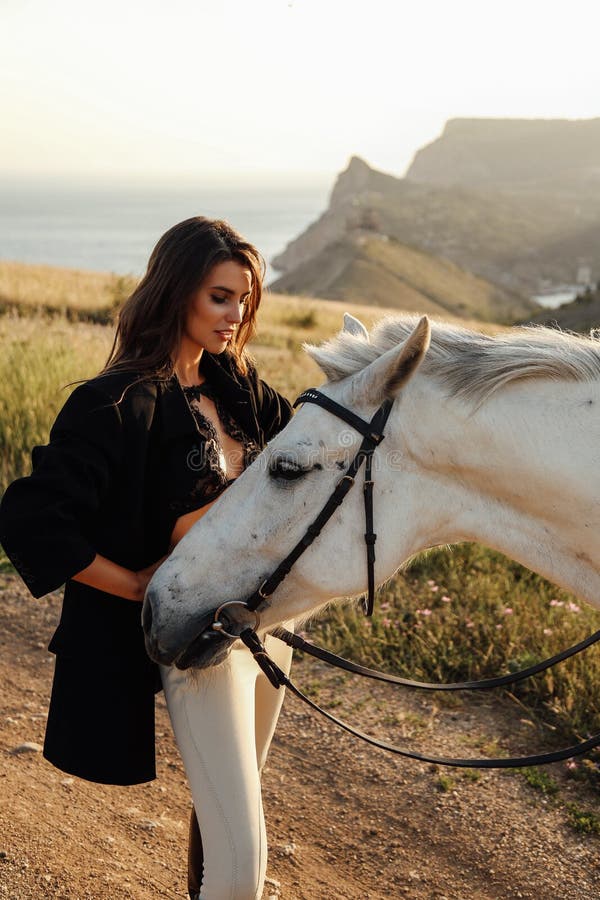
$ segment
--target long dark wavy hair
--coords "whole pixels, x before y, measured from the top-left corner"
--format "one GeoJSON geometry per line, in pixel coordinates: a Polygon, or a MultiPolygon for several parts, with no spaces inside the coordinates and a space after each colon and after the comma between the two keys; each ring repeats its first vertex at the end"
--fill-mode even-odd
{"type": "Polygon", "coordinates": [[[243,318],[227,351],[232,356],[239,372],[245,374],[247,370],[246,344],[255,332],[257,312],[261,301],[265,264],[258,250],[235,231],[227,222],[198,216],[183,221],[169,229],[159,240],[151,254],[146,273],[119,311],[114,341],[101,375],[120,370],[134,370],[142,375],[166,380],[173,374],[175,357],[179,348],[191,299],[213,266],[224,261],[235,260],[251,271],[251,292],[245,304],[243,318]]]}

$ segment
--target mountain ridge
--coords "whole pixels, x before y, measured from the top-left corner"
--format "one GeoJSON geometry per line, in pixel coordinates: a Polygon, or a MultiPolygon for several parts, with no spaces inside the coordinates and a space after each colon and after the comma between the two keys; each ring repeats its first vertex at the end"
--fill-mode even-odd
{"type": "Polygon", "coordinates": [[[600,118],[588,119],[553,119],[455,118],[447,121],[441,135],[417,151],[405,175],[408,180],[438,184],[462,184],[469,187],[483,186],[508,187],[544,184],[550,179],[573,186],[586,184],[600,190],[600,118]]]}
{"type": "Polygon", "coordinates": [[[580,267],[588,267],[596,278],[600,271],[600,120],[450,120],[440,138],[418,151],[404,179],[372,168],[360,157],[352,156],[346,168],[336,177],[326,211],[271,261],[280,274],[274,288],[283,290],[293,271],[303,266],[327,247],[338,243],[358,229],[372,232],[446,259],[505,290],[531,296],[550,286],[575,282],[580,267]],[[549,162],[543,172],[537,163],[549,134],[567,134],[553,156],[547,148],[549,162]],[[507,160],[523,157],[521,168],[512,181],[506,177],[507,160]],[[467,161],[475,159],[479,167],[474,174],[461,156],[468,144],[467,161]],[[535,135],[526,153],[520,143],[525,134],[535,135]],[[453,160],[463,160],[452,177],[446,177],[453,160]],[[569,147],[578,142],[585,145],[569,158],[569,147]],[[437,163],[445,155],[445,175],[437,163]],[[554,180],[547,172],[556,171],[554,180]],[[495,136],[504,133],[502,142],[495,136]]]}

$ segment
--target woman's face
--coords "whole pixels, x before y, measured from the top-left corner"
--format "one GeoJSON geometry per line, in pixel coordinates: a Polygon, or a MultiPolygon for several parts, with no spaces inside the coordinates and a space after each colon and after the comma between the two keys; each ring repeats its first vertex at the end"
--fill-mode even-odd
{"type": "Polygon", "coordinates": [[[250,296],[252,285],[251,270],[233,259],[216,264],[209,272],[190,300],[184,332],[184,339],[199,348],[215,354],[223,352],[233,337],[243,317],[245,303],[250,296]]]}

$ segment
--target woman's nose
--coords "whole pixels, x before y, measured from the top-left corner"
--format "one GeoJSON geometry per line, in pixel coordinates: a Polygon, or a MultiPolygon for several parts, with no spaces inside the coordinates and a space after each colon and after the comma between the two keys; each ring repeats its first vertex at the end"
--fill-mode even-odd
{"type": "Polygon", "coordinates": [[[229,322],[233,324],[241,322],[243,317],[243,305],[235,303],[229,308],[227,318],[229,322]]]}

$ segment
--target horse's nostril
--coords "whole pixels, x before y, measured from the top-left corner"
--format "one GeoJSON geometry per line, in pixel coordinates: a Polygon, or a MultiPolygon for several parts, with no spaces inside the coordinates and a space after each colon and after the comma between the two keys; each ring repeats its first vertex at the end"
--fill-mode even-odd
{"type": "Polygon", "coordinates": [[[144,601],[142,611],[142,626],[145,634],[150,635],[152,626],[153,617],[151,601],[151,595],[147,594],[144,601]]]}

